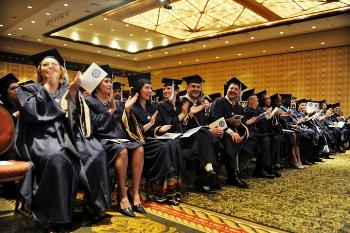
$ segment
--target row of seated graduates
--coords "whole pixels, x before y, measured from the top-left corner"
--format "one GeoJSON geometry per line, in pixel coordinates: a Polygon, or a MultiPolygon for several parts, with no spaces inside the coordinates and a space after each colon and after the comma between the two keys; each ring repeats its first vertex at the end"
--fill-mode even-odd
{"type": "MultiPolygon", "coordinates": [[[[141,77],[134,77],[136,81],[129,81],[129,85],[135,87],[140,96],[133,105],[131,113],[136,118],[144,136],[153,136],[168,132],[178,132],[182,133],[187,130],[199,126],[203,126],[221,117],[229,118],[235,115],[244,115],[242,121],[236,120],[228,129],[224,131],[217,128],[202,128],[190,138],[180,140],[181,148],[190,148],[189,158],[198,161],[196,187],[202,192],[215,193],[219,186],[216,173],[221,163],[225,162],[227,174],[227,183],[243,188],[248,188],[247,184],[239,178],[239,170],[244,169],[253,156],[257,156],[258,160],[257,164],[256,175],[260,177],[272,178],[280,176],[279,168],[281,156],[285,151],[287,138],[290,139],[290,148],[298,148],[301,136],[299,129],[290,136],[285,136],[286,132],[276,132],[268,126],[273,126],[273,121],[258,117],[265,106],[260,107],[256,106],[258,97],[252,91],[243,97],[249,102],[244,110],[238,101],[243,85],[238,79],[234,78],[228,81],[225,86],[226,96],[217,100],[211,105],[200,100],[201,88],[204,79],[196,75],[183,78],[187,83],[187,95],[177,99],[178,90],[173,83],[178,82],[170,79],[164,80],[163,95],[168,100],[160,102],[157,106],[148,101],[150,97],[151,83],[149,78],[141,77]],[[165,125],[171,125],[171,128],[167,127],[161,128],[165,125]],[[245,125],[249,128],[247,133],[245,125]]],[[[293,157],[296,166],[302,166],[299,158],[293,157]]],[[[88,101],[90,109],[94,107],[92,101],[88,101]]],[[[123,108],[123,103],[116,104],[123,108]]],[[[119,115],[123,110],[119,108],[119,115]]]]}

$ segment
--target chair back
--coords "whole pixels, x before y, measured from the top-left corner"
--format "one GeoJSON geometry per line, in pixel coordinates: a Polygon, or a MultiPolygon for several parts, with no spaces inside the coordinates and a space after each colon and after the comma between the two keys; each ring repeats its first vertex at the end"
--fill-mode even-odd
{"type": "Polygon", "coordinates": [[[8,151],[8,149],[12,146],[14,139],[15,128],[13,119],[9,112],[4,108],[0,106],[0,155],[1,155],[8,151]]]}

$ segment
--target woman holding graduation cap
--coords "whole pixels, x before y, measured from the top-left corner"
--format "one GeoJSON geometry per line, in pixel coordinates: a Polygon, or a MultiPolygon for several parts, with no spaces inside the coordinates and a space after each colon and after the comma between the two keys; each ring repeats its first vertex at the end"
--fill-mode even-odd
{"type": "Polygon", "coordinates": [[[83,127],[81,123],[88,121],[80,116],[84,115],[79,111],[85,107],[80,104],[81,97],[78,91],[80,83],[79,72],[74,81],[68,86],[65,79],[64,61],[56,49],[53,49],[31,56],[31,60],[37,68],[38,80],[40,82],[21,86],[18,90],[18,99],[20,114],[16,131],[16,137],[14,146],[17,153],[22,159],[31,161],[32,165],[25,177],[21,189],[21,194],[31,209],[34,220],[46,226],[50,227],[52,231],[58,231],[63,225],[72,222],[73,209],[79,184],[84,189],[90,209],[96,217],[100,217],[100,211],[109,208],[111,204],[107,170],[105,165],[106,161],[106,155],[101,144],[96,139],[88,138],[89,130],[83,127]]]}
{"type": "Polygon", "coordinates": [[[109,65],[101,66],[108,74],[94,89],[91,96],[87,98],[87,102],[91,111],[92,131],[93,136],[99,139],[104,148],[107,153],[108,158],[107,165],[114,165],[117,174],[118,192],[118,198],[121,213],[130,217],[135,217],[134,211],[142,213],[146,213],[141,203],[139,190],[144,161],[143,139],[138,140],[140,134],[137,123],[132,117],[127,117],[130,113],[130,108],[137,99],[137,95],[129,99],[124,103],[114,100],[112,91],[112,79],[113,75],[109,65]],[[132,186],[127,193],[126,184],[126,178],[129,156],[131,155],[132,182],[132,186]]]}
{"type": "MultiPolygon", "coordinates": [[[[147,140],[144,146],[145,152],[145,169],[144,173],[146,177],[151,183],[151,191],[154,196],[156,201],[160,203],[166,203],[172,205],[178,205],[180,200],[180,196],[181,178],[180,174],[181,164],[181,150],[179,142],[176,140],[168,140],[164,141],[154,140],[147,140]]],[[[172,125],[158,125],[156,120],[158,112],[157,108],[150,102],[150,100],[152,93],[150,76],[146,74],[142,74],[130,77],[129,78],[129,84],[133,89],[135,95],[138,95],[138,99],[132,107],[132,112],[135,116],[141,128],[142,133],[146,139],[149,137],[155,137],[169,131],[172,125]]]]}

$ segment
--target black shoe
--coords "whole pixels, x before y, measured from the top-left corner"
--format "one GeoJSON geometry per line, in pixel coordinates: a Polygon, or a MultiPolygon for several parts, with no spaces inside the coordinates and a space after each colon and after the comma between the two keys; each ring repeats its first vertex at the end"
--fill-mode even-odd
{"type": "Polygon", "coordinates": [[[178,206],[179,205],[179,201],[176,200],[176,197],[168,197],[166,201],[167,204],[169,205],[173,205],[178,206]]]}
{"type": "Polygon", "coordinates": [[[280,178],[278,177],[281,177],[281,172],[277,170],[272,170],[272,175],[273,173],[276,177],[280,178]]]}
{"type": "Polygon", "coordinates": [[[133,211],[131,207],[123,209],[121,207],[120,211],[121,213],[126,216],[131,217],[136,217],[136,216],[133,211]]]}
{"type": "Polygon", "coordinates": [[[304,165],[314,165],[315,163],[311,161],[305,160],[303,160],[302,163],[304,165]]]}
{"type": "Polygon", "coordinates": [[[197,191],[208,194],[215,194],[218,192],[214,189],[213,189],[209,186],[202,186],[198,188],[197,191]]]}
{"type": "Polygon", "coordinates": [[[318,158],[313,159],[314,162],[323,162],[322,159],[318,158]]]}
{"type": "Polygon", "coordinates": [[[268,173],[265,169],[261,168],[257,171],[256,170],[255,176],[261,178],[265,178],[274,179],[275,177],[275,175],[273,174],[268,173]]]}
{"type": "Polygon", "coordinates": [[[141,203],[140,204],[134,205],[132,205],[132,210],[139,213],[147,213],[145,209],[144,208],[141,203]]]}
{"type": "Polygon", "coordinates": [[[226,184],[246,189],[250,187],[249,186],[246,182],[242,180],[236,175],[236,176],[231,177],[226,180],[226,184]]]}

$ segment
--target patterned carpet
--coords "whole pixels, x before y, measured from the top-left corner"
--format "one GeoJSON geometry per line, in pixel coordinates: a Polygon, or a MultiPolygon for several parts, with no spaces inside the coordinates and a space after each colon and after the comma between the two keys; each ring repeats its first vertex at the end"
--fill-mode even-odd
{"type": "Polygon", "coordinates": [[[203,194],[190,192],[185,195],[184,202],[189,204],[214,211],[231,216],[245,219],[291,232],[305,233],[336,232],[350,232],[350,150],[345,153],[337,155],[334,160],[325,160],[317,165],[307,166],[304,170],[288,169],[283,171],[281,178],[272,180],[266,179],[249,179],[247,180],[251,188],[247,190],[226,186],[216,195],[203,194]]]}

